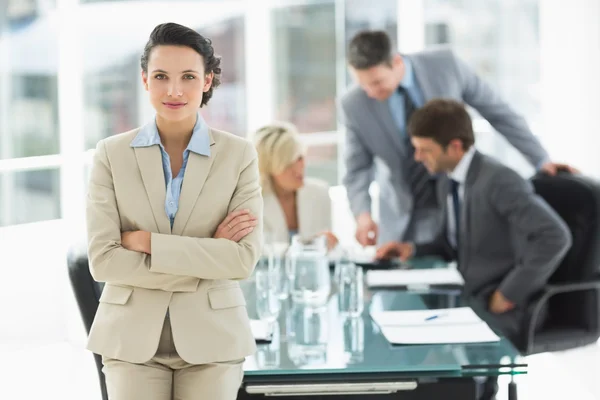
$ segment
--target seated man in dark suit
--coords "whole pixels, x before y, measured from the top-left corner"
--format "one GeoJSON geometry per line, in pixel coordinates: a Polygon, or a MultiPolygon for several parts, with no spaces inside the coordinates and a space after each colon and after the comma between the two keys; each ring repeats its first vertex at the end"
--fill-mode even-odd
{"type": "Polygon", "coordinates": [[[415,159],[424,164],[431,174],[447,173],[447,177],[438,178],[439,200],[444,208],[444,225],[436,239],[432,243],[419,244],[391,242],[380,247],[377,252],[378,259],[397,256],[405,260],[413,256],[437,255],[449,259],[456,259],[465,282],[464,293],[485,302],[487,309],[493,314],[498,326],[509,339],[517,335],[523,313],[522,307],[526,305],[529,298],[545,285],[548,279],[559,265],[571,244],[570,232],[560,217],[534,192],[531,184],[508,167],[474,149],[474,136],[471,119],[462,104],[453,100],[436,99],[431,101],[412,115],[409,125],[409,133],[415,149],[415,159]]]}
{"type": "MultiPolygon", "coordinates": [[[[525,308],[531,296],[541,289],[559,265],[570,246],[572,239],[566,224],[534,191],[532,185],[508,167],[475,150],[472,123],[469,115],[462,104],[453,100],[436,99],[431,101],[412,115],[408,130],[415,149],[415,159],[424,164],[431,174],[442,174],[438,179],[438,200],[445,211],[441,231],[433,242],[423,244],[390,242],[377,249],[376,257],[382,259],[396,256],[404,260],[414,256],[438,255],[448,260],[456,259],[465,282],[464,294],[488,312],[483,317],[511,340],[517,339],[525,312],[525,308]]],[[[497,386],[495,378],[486,382],[482,398],[493,398],[497,386]]],[[[543,322],[543,316],[539,321],[540,326],[543,322]]]]}

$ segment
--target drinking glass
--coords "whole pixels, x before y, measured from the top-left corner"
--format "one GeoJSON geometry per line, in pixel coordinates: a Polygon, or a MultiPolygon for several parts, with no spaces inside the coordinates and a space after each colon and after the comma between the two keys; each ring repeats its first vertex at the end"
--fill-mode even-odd
{"type": "Polygon", "coordinates": [[[269,331],[272,332],[275,326],[275,323],[279,315],[281,306],[279,297],[276,288],[274,275],[270,273],[269,268],[260,268],[255,271],[256,299],[256,310],[260,320],[265,321],[269,324],[269,331]]]}
{"type": "Polygon", "coordinates": [[[362,314],[364,307],[364,295],[363,272],[362,268],[358,267],[353,264],[345,264],[340,270],[340,280],[338,288],[338,304],[340,315],[345,316],[357,317],[362,314]]]}

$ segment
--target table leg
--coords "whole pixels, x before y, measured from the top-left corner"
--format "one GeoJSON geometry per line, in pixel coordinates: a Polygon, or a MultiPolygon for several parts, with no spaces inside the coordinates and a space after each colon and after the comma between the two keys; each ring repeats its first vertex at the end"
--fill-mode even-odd
{"type": "Polygon", "coordinates": [[[518,398],[517,385],[512,376],[511,377],[511,382],[509,382],[508,387],[508,399],[511,400],[518,400],[518,398]]]}

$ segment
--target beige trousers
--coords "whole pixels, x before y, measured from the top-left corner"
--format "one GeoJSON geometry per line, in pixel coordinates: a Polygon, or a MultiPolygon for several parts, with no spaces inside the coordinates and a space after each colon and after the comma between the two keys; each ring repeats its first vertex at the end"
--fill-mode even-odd
{"type": "Polygon", "coordinates": [[[157,352],[151,360],[143,364],[134,364],[114,359],[103,357],[103,372],[106,378],[107,389],[110,400],[235,400],[243,377],[243,359],[224,363],[223,362],[199,365],[192,365],[181,359],[175,350],[169,317],[166,317],[157,352]]]}

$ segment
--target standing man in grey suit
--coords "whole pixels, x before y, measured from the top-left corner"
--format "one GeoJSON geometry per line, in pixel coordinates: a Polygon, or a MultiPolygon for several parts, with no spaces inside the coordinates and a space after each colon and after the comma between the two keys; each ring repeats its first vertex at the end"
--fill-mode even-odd
{"type": "Polygon", "coordinates": [[[397,256],[405,260],[413,256],[436,255],[449,259],[458,259],[459,270],[465,280],[464,293],[490,312],[492,323],[510,339],[517,338],[525,314],[523,310],[531,296],[540,290],[559,265],[571,244],[571,235],[566,225],[547,203],[534,193],[532,185],[511,169],[475,150],[472,122],[462,103],[439,99],[431,101],[412,115],[408,130],[415,151],[413,156],[432,173],[448,173],[447,177],[439,178],[437,195],[444,215],[444,227],[435,240],[428,243],[390,242],[379,248],[376,254],[379,259],[397,256]]]}
{"type": "Polygon", "coordinates": [[[351,41],[348,50],[348,63],[358,85],[341,97],[341,115],[346,128],[345,162],[347,171],[344,181],[351,209],[357,221],[356,238],[361,245],[369,245],[395,240],[431,240],[439,229],[440,215],[434,192],[434,183],[424,167],[414,161],[413,149],[406,133],[406,126],[411,113],[432,98],[450,98],[462,101],[474,108],[537,168],[553,174],[559,165],[551,163],[547,153],[528,127],[524,119],[513,111],[491,88],[449,50],[431,51],[402,56],[392,49],[390,39],[384,31],[366,31],[357,34],[351,41]],[[371,218],[371,199],[368,190],[375,177],[379,185],[380,228],[371,218]]]}

